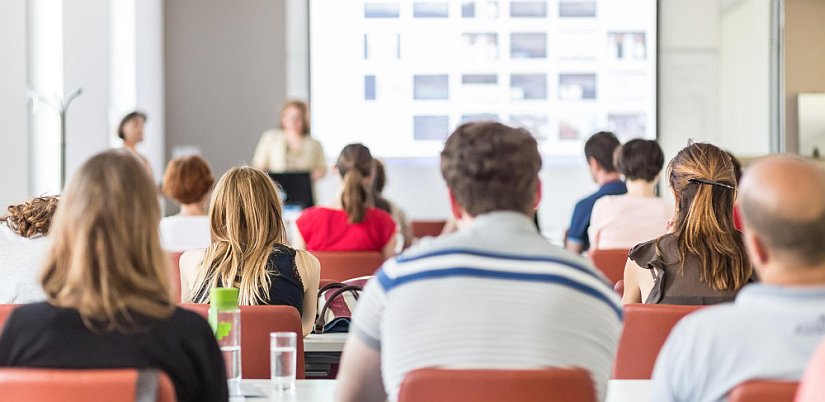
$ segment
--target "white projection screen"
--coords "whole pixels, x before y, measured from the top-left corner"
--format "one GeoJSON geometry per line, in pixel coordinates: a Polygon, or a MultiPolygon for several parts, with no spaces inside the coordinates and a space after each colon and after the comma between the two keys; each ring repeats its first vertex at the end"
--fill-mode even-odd
{"type": "Polygon", "coordinates": [[[657,27],[657,0],[490,0],[414,1],[310,0],[310,73],[312,134],[322,142],[329,157],[334,155],[347,143],[362,142],[382,158],[437,158],[446,136],[460,123],[476,120],[493,120],[526,128],[537,138],[543,156],[581,156],[583,143],[589,135],[600,130],[612,130],[624,141],[634,138],[656,139],[657,27]]]}

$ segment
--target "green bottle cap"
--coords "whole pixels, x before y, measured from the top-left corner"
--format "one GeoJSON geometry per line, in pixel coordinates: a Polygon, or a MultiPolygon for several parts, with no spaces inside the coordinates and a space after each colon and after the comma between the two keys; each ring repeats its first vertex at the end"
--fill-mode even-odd
{"type": "Polygon", "coordinates": [[[216,288],[211,290],[211,306],[218,310],[224,311],[227,310],[234,310],[238,308],[239,289],[235,288],[216,288]]]}

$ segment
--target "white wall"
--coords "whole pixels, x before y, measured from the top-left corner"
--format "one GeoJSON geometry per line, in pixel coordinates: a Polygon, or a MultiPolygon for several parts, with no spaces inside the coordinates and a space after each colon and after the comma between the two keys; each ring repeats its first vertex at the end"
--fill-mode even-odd
{"type": "Polygon", "coordinates": [[[3,150],[0,159],[0,192],[0,214],[4,213],[6,205],[16,203],[28,197],[28,136],[26,88],[27,46],[26,31],[27,33],[26,0],[5,0],[0,3],[0,54],[4,60],[0,64],[0,117],[0,142],[3,150]]]}

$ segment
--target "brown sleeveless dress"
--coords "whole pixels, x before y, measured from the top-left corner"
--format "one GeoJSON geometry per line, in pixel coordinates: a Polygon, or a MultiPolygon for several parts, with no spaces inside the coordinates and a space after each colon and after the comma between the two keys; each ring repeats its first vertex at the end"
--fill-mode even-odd
{"type": "Polygon", "coordinates": [[[629,258],[642,268],[649,269],[654,280],[654,285],[644,304],[708,305],[734,301],[737,291],[717,291],[701,280],[701,269],[699,260],[695,255],[687,254],[683,271],[679,268],[681,267],[678,249],[678,234],[670,233],[658,238],[638,245],[632,248],[629,254],[629,258]],[[658,252],[655,244],[658,240],[658,252]]]}

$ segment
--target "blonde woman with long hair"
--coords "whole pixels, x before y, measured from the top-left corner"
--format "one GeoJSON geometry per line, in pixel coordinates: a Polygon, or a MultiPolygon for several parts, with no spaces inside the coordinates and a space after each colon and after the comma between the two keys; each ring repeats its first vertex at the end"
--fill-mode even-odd
{"type": "Polygon", "coordinates": [[[274,184],[268,176],[260,170],[250,167],[235,167],[224,174],[216,185],[211,198],[209,213],[212,243],[206,250],[192,250],[183,254],[180,264],[181,270],[182,300],[198,303],[208,303],[211,289],[218,287],[233,287],[239,289],[239,304],[244,305],[292,305],[301,313],[304,336],[311,332],[317,309],[317,297],[320,274],[320,266],[316,258],[305,251],[296,251],[286,245],[285,229],[282,217],[282,206],[274,184]]]}
{"type": "Polygon", "coordinates": [[[48,301],[17,307],[6,322],[0,342],[0,366],[66,368],[157,368],[168,374],[174,383],[178,401],[226,401],[228,397],[224,361],[208,323],[196,314],[176,307],[170,299],[169,270],[167,258],[160,245],[158,227],[161,216],[154,185],[140,160],[133,154],[124,150],[113,150],[96,155],[81,166],[67,187],[50,231],[52,243],[41,274],[41,282],[48,301]]]}
{"type": "Polygon", "coordinates": [[[668,165],[669,182],[676,201],[673,223],[670,232],[658,238],[635,246],[630,252],[624,275],[625,287],[622,303],[706,305],[732,301],[740,288],[750,281],[753,271],[745,250],[741,234],[734,228],[733,211],[737,185],[732,162],[728,154],[717,147],[707,143],[694,143],[680,151],[668,165]]]}
{"type": "Polygon", "coordinates": [[[325,207],[314,207],[304,210],[296,222],[298,230],[294,244],[298,248],[305,248],[310,251],[379,251],[387,258],[395,254],[396,238],[396,224],[388,213],[375,207],[372,191],[375,172],[375,162],[368,148],[361,144],[349,144],[341,152],[335,166],[343,182],[340,191],[340,195],[333,204],[325,207]]]}

